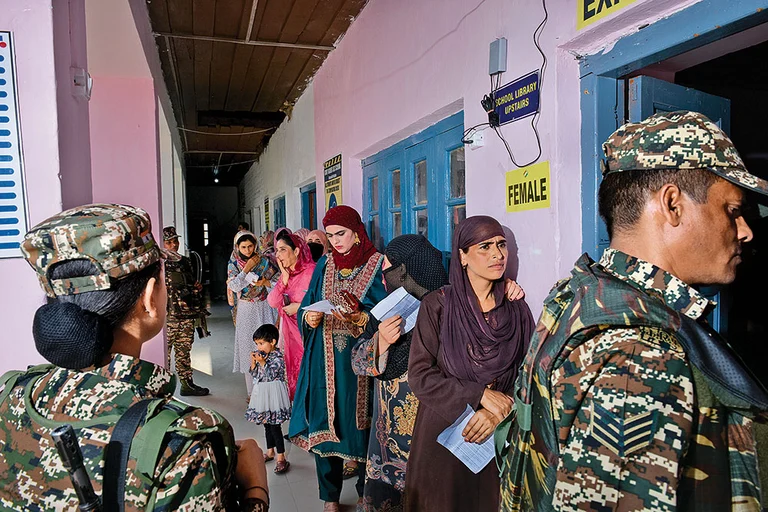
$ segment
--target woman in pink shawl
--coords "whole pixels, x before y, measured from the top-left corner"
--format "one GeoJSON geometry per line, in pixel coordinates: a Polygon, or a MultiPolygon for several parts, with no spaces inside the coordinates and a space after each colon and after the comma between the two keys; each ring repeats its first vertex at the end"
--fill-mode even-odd
{"type": "Polygon", "coordinates": [[[285,360],[289,394],[292,401],[294,395],[304,349],[297,321],[297,312],[300,304],[309,287],[315,265],[309,248],[304,240],[284,227],[276,232],[274,245],[275,254],[281,273],[276,286],[272,289],[267,298],[269,305],[278,310],[280,321],[280,334],[283,341],[283,349],[285,360]]]}

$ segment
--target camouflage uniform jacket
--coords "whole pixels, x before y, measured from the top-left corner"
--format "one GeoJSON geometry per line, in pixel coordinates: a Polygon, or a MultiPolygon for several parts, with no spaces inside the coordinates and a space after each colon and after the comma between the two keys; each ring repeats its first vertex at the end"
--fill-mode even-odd
{"type": "Polygon", "coordinates": [[[181,319],[194,318],[200,316],[202,305],[200,295],[195,288],[196,282],[190,258],[182,256],[180,261],[176,262],[168,261],[165,262],[165,278],[168,294],[168,314],[171,319],[181,319]]]}
{"type": "Polygon", "coordinates": [[[517,417],[502,471],[502,510],[623,510],[760,511],[760,496],[753,419],[766,420],[765,409],[750,404],[715,371],[692,364],[690,326],[707,337],[704,347],[728,347],[713,331],[704,331],[703,319],[712,304],[691,287],[656,266],[609,248],[597,265],[584,255],[577,261],[571,277],[558,283],[548,296],[515,390],[517,417]]]}
{"type": "MultiPolygon", "coordinates": [[[[163,368],[126,355],[117,355],[105,366],[87,371],[73,371],[53,366],[36,381],[31,380],[26,392],[21,377],[15,384],[9,380],[10,392],[0,406],[0,508],[4,510],[46,511],[77,510],[78,502],[71,480],[59,457],[50,435],[51,430],[65,423],[71,423],[78,436],[86,468],[97,494],[101,494],[103,478],[103,456],[116,420],[134,403],[144,398],[171,398],[176,379],[163,368]]],[[[125,510],[188,511],[224,511],[231,484],[229,475],[234,475],[235,456],[229,449],[224,461],[217,458],[212,440],[214,435],[221,435],[226,446],[234,448],[233,432],[226,420],[215,412],[172,401],[184,409],[167,430],[158,459],[150,461],[149,469],[145,472],[134,457],[136,442],[132,448],[125,488],[125,510]]]]}

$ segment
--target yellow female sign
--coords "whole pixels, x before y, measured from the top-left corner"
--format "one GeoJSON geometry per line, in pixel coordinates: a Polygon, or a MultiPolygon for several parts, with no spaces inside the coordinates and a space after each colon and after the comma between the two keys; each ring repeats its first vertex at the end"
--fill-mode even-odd
{"type": "Polygon", "coordinates": [[[551,191],[550,169],[549,162],[545,161],[534,165],[510,171],[506,175],[506,196],[507,212],[516,212],[550,207],[551,191]]]}

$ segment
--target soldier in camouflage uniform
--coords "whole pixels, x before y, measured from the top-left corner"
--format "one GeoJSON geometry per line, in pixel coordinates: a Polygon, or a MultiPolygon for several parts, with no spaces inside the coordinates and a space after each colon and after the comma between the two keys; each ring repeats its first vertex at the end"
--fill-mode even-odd
{"type": "Polygon", "coordinates": [[[517,416],[506,445],[502,471],[502,510],[550,511],[554,510],[759,511],[765,502],[760,490],[755,432],[768,418],[768,394],[718,334],[706,326],[705,317],[714,305],[690,285],[695,284],[726,284],[734,280],[742,244],[753,236],[741,213],[745,189],[768,195],[768,183],[748,173],[732,143],[718,127],[701,114],[685,111],[655,114],[641,123],[625,124],[605,142],[604,179],[600,188],[600,210],[611,235],[611,245],[596,263],[584,255],[577,261],[570,277],[558,283],[549,294],[515,390],[517,416]]]}
{"type": "Polygon", "coordinates": [[[0,502],[1,510],[53,511],[77,509],[78,499],[69,476],[51,440],[51,430],[71,423],[79,439],[86,469],[97,494],[102,494],[107,444],[116,422],[128,408],[145,399],[151,400],[144,426],[139,428],[134,439],[144,441],[130,451],[125,478],[125,510],[193,510],[217,511],[238,507],[242,510],[267,511],[266,477],[261,450],[253,440],[244,441],[236,448],[231,425],[218,413],[172,400],[176,378],[162,367],[139,359],[140,346],[161,331],[166,315],[166,289],[162,282],[162,258],[172,258],[160,249],[152,236],[149,217],[142,209],[116,205],[86,205],[61,213],[39,224],[27,234],[21,248],[24,256],[36,272],[49,301],[35,315],[33,330],[37,350],[53,364],[4,374],[0,379],[0,502]],[[248,491],[237,505],[235,484],[248,491]],[[143,434],[144,428],[155,433],[149,438],[143,434]],[[160,430],[152,430],[160,421],[160,430]]]}
{"type": "MultiPolygon", "coordinates": [[[[185,396],[204,396],[209,394],[209,389],[195,385],[193,381],[193,372],[191,366],[190,353],[194,340],[195,320],[202,315],[206,315],[201,293],[202,287],[195,279],[191,262],[189,258],[179,255],[179,261],[173,262],[166,262],[165,271],[165,279],[168,295],[168,308],[167,331],[168,344],[167,349],[167,364],[170,369],[171,351],[175,350],[176,372],[181,383],[180,395],[185,396]]],[[[166,250],[178,255],[179,243],[179,236],[176,231],[175,227],[170,226],[163,229],[163,242],[166,250]]]]}

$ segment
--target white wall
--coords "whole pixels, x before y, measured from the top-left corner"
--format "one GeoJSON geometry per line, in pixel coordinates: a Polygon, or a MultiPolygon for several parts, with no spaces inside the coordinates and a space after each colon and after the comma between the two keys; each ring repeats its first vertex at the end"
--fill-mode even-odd
{"type": "MultiPolygon", "coordinates": [[[[274,199],[285,193],[286,199],[286,226],[294,230],[301,228],[301,205],[300,188],[315,180],[315,142],[314,119],[314,100],[313,87],[310,83],[295,106],[290,119],[283,122],[271,139],[266,150],[251,168],[240,185],[243,189],[245,198],[245,211],[253,212],[258,206],[262,217],[261,225],[264,226],[263,206],[265,195],[270,199],[270,228],[274,228],[274,199]]],[[[260,224],[254,220],[252,224],[254,228],[260,224]]]]}
{"type": "Polygon", "coordinates": [[[162,226],[175,226],[179,234],[186,239],[186,207],[185,178],[180,159],[179,149],[176,144],[178,137],[174,137],[172,131],[176,126],[171,113],[166,113],[158,100],[158,116],[159,138],[161,182],[161,194],[162,226]]]}

